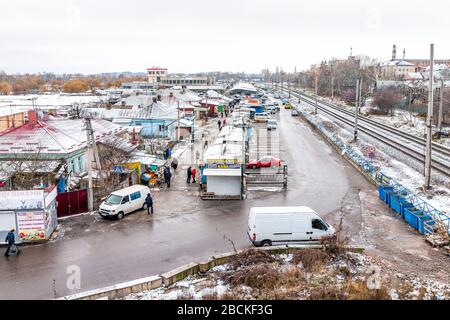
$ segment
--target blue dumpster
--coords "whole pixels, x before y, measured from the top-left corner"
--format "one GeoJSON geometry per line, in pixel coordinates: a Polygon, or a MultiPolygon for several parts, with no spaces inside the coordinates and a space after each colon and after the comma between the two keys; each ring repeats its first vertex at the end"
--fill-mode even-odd
{"type": "Polygon", "coordinates": [[[401,206],[400,214],[401,213],[403,219],[405,219],[405,209],[408,209],[414,207],[414,205],[412,203],[408,202],[403,202],[399,205],[401,206]]]}
{"type": "Polygon", "coordinates": [[[415,219],[415,218],[414,214],[422,212],[422,211],[414,207],[410,207],[412,208],[405,208],[404,212],[404,216],[405,220],[409,225],[413,226],[413,219],[415,219]]]}
{"type": "Polygon", "coordinates": [[[405,202],[405,198],[402,197],[396,194],[391,194],[390,199],[390,207],[395,211],[400,214],[401,214],[401,204],[405,202]]]}
{"type": "Polygon", "coordinates": [[[388,192],[393,191],[393,187],[382,185],[380,185],[379,188],[379,198],[386,203],[389,204],[388,193],[388,192]]]}
{"type": "Polygon", "coordinates": [[[391,202],[391,198],[392,198],[396,195],[397,195],[395,191],[393,190],[387,190],[385,189],[386,194],[386,198],[385,203],[389,205],[390,207],[391,202]]]}
{"type": "Polygon", "coordinates": [[[435,222],[430,215],[425,215],[419,218],[419,229],[418,229],[421,235],[422,233],[422,236],[425,232],[425,222],[430,226],[434,226],[435,224],[435,222]]]}

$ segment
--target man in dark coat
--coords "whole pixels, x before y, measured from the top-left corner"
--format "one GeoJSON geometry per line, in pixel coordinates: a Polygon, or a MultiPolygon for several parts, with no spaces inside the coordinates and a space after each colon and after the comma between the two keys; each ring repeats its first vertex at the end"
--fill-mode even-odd
{"type": "Polygon", "coordinates": [[[164,172],[164,176],[166,184],[167,182],[167,187],[170,188],[170,182],[172,174],[171,173],[170,167],[165,167],[164,172]]]}
{"type": "Polygon", "coordinates": [[[190,170],[192,170],[190,166],[187,170],[187,183],[190,183],[191,181],[192,171],[190,170]]]}
{"type": "Polygon", "coordinates": [[[147,206],[147,210],[149,215],[154,213],[153,206],[153,202],[152,197],[150,193],[148,193],[146,198],[145,201],[147,206]]]}
{"type": "MultiPolygon", "coordinates": [[[[9,257],[10,250],[12,246],[16,246],[15,243],[15,234],[14,236],[15,229],[11,229],[7,235],[5,239],[5,241],[7,244],[7,249],[5,253],[5,256],[9,257]]],[[[16,247],[17,253],[19,253],[19,251],[16,247]]]]}
{"type": "Polygon", "coordinates": [[[178,160],[175,158],[172,159],[171,167],[175,170],[177,169],[178,164],[178,160]]]}

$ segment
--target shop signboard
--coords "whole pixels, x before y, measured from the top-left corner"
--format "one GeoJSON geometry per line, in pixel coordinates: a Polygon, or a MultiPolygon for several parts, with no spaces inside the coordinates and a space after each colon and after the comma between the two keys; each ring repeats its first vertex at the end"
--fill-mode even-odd
{"type": "Polygon", "coordinates": [[[20,191],[0,191],[0,207],[3,210],[7,209],[14,210],[39,209],[44,209],[44,190],[22,190],[20,191]]]}
{"type": "Polygon", "coordinates": [[[45,240],[45,211],[16,211],[18,230],[19,237],[21,241],[34,241],[45,240]]]}
{"type": "Polygon", "coordinates": [[[241,167],[237,159],[209,159],[207,160],[206,161],[206,168],[213,169],[240,169],[241,167]]]}

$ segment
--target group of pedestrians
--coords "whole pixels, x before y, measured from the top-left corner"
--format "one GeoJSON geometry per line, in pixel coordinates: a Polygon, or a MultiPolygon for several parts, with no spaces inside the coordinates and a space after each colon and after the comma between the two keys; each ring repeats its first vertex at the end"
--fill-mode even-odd
{"type": "Polygon", "coordinates": [[[196,183],[196,175],[197,171],[195,167],[188,166],[190,167],[187,170],[187,183],[190,184],[192,178],[192,183],[196,183]]]}

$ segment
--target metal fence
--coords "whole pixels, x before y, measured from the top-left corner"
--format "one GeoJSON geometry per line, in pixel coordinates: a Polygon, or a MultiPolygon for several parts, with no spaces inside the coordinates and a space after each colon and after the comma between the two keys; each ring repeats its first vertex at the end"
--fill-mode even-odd
{"type": "MultiPolygon", "coordinates": [[[[431,226],[438,222],[445,226],[450,234],[450,216],[435,208],[394,179],[382,173],[382,171],[376,167],[370,159],[368,159],[358,151],[349,146],[335,133],[330,131],[318,121],[308,113],[300,110],[299,111],[306,120],[319,130],[341,151],[342,155],[346,156],[352,161],[369,177],[380,187],[387,188],[391,188],[396,197],[400,197],[404,203],[410,204],[418,214],[424,217],[424,219],[429,219],[433,222],[423,221],[425,222],[421,233],[427,235],[433,232],[433,230],[431,226]]],[[[419,223],[416,229],[420,229],[419,223]]]]}

